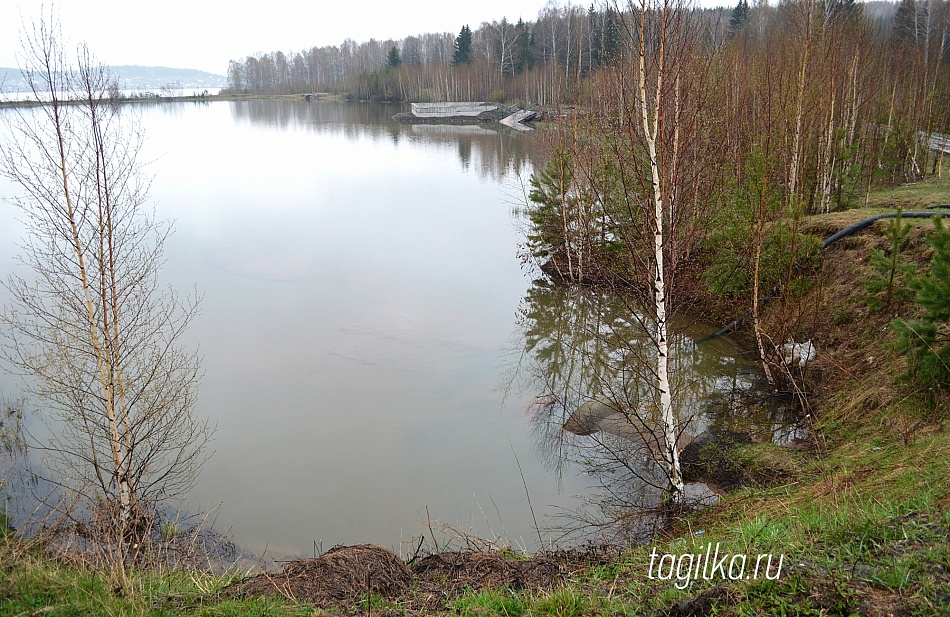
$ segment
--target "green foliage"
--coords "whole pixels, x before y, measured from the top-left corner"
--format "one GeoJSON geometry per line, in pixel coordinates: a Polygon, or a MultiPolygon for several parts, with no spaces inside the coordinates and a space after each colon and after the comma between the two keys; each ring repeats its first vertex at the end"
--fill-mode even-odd
{"type": "Polygon", "coordinates": [[[802,464],[799,456],[787,448],[772,443],[750,444],[737,444],[726,439],[708,443],[700,449],[698,459],[687,471],[688,475],[697,479],[717,476],[733,478],[743,484],[762,486],[774,485],[796,477],[801,472],[802,464]]]}
{"type": "Polygon", "coordinates": [[[733,10],[730,18],[729,27],[729,35],[732,36],[736,35],[743,27],[749,16],[750,8],[747,0],[739,0],[738,4],[733,10]]]}
{"type": "Polygon", "coordinates": [[[399,84],[395,71],[387,65],[379,69],[362,73],[359,77],[355,95],[359,100],[380,101],[400,101],[399,84]]]}
{"type": "Polygon", "coordinates": [[[915,155],[917,148],[917,127],[906,118],[895,118],[890,127],[889,131],[882,131],[876,136],[877,142],[876,147],[880,152],[878,165],[873,167],[869,170],[873,175],[873,179],[880,183],[893,184],[904,181],[915,182],[921,179],[920,170],[917,166],[915,155]]]}
{"type": "Polygon", "coordinates": [[[930,274],[913,280],[912,286],[916,294],[916,301],[928,314],[929,318],[935,321],[944,322],[950,320],[950,229],[944,226],[942,218],[934,217],[934,232],[928,237],[928,241],[934,253],[930,263],[930,274]]]}
{"type": "Polygon", "coordinates": [[[885,252],[874,248],[870,249],[869,263],[873,270],[871,277],[863,283],[868,295],[861,297],[870,310],[889,309],[894,301],[899,304],[911,296],[905,282],[912,276],[917,265],[913,262],[902,263],[900,257],[901,252],[906,244],[911,225],[902,221],[902,209],[898,209],[897,216],[892,219],[885,235],[889,242],[885,252]]]}
{"type": "Polygon", "coordinates": [[[389,608],[390,604],[384,596],[374,592],[368,592],[367,595],[359,599],[357,603],[362,610],[370,614],[383,611],[389,608]]]}
{"type": "Polygon", "coordinates": [[[92,615],[138,615],[152,617],[170,617],[174,615],[227,615],[236,617],[301,616],[313,615],[313,608],[289,602],[277,595],[265,598],[231,599],[217,593],[233,580],[233,576],[217,576],[196,572],[176,572],[154,573],[138,571],[132,573],[131,593],[116,594],[107,574],[92,568],[71,565],[17,546],[0,544],[0,617],[27,615],[85,616],[92,615]]]}
{"type": "Polygon", "coordinates": [[[542,260],[553,260],[563,274],[568,274],[568,278],[617,274],[624,277],[628,276],[629,251],[620,234],[621,226],[632,227],[628,211],[618,205],[618,179],[621,173],[615,164],[605,163],[591,173],[595,175],[594,183],[579,187],[574,174],[575,166],[570,154],[562,149],[557,151],[541,172],[535,172],[530,181],[529,203],[527,211],[531,224],[528,240],[528,248],[534,256],[542,260]]]}
{"type": "Polygon", "coordinates": [[[929,274],[911,277],[909,285],[914,294],[914,300],[923,313],[921,320],[911,321],[899,319],[892,322],[898,337],[898,349],[907,355],[908,361],[907,377],[913,382],[930,390],[927,395],[934,394],[933,389],[950,389],[950,308],[950,231],[939,218],[934,218],[934,231],[927,238],[934,253],[930,263],[929,274]]]}
{"type": "Polygon", "coordinates": [[[770,172],[761,153],[753,152],[748,157],[742,182],[734,186],[731,192],[732,197],[716,213],[706,247],[710,256],[703,277],[711,291],[727,297],[740,297],[750,295],[754,288],[754,262],[759,220],[762,216],[762,245],[759,267],[759,282],[760,294],[785,279],[795,264],[818,255],[820,244],[817,238],[798,232],[794,224],[796,213],[783,213],[779,189],[767,179],[770,172]]]}
{"type": "Polygon", "coordinates": [[[513,62],[515,74],[520,74],[528,70],[533,66],[534,58],[534,37],[528,26],[520,17],[515,27],[517,33],[516,37],[513,62]]]}
{"type": "Polygon", "coordinates": [[[396,46],[392,46],[387,56],[387,66],[393,69],[398,67],[401,63],[401,59],[399,51],[396,46]]]}
{"type": "Polygon", "coordinates": [[[616,57],[622,48],[621,39],[621,29],[620,18],[616,11],[608,3],[603,11],[595,11],[592,4],[588,12],[588,26],[590,33],[590,62],[592,68],[609,64],[612,59],[616,57]]]}
{"type": "Polygon", "coordinates": [[[842,128],[835,131],[835,147],[838,151],[836,158],[837,162],[832,168],[832,194],[827,205],[828,209],[841,210],[854,206],[858,196],[864,196],[866,172],[859,158],[861,142],[855,140],[849,144],[846,129],[842,128]]]}
{"type": "Polygon", "coordinates": [[[472,32],[468,25],[464,25],[461,29],[459,34],[456,38],[453,59],[453,65],[467,64],[471,62],[471,58],[472,32]]]}
{"type": "Polygon", "coordinates": [[[1,541],[13,535],[15,531],[9,516],[4,512],[0,511],[0,541],[1,541]]]}
{"type": "Polygon", "coordinates": [[[531,189],[529,195],[530,205],[528,211],[529,219],[531,223],[531,231],[528,236],[528,246],[534,256],[540,258],[549,258],[566,249],[567,245],[564,221],[564,210],[573,205],[577,198],[572,194],[573,174],[573,166],[567,150],[559,149],[541,172],[533,175],[530,179],[531,189]]]}
{"type": "Polygon", "coordinates": [[[160,536],[162,540],[169,541],[181,536],[183,531],[180,525],[172,521],[166,520],[161,522],[160,531],[160,536]]]}

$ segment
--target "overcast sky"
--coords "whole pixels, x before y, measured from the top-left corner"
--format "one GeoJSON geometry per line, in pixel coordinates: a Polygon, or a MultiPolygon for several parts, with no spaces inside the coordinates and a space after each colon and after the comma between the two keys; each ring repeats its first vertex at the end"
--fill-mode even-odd
{"type": "MultiPolygon", "coordinates": [[[[457,32],[464,23],[474,28],[482,22],[503,18],[533,20],[547,0],[471,0],[465,3],[454,0],[295,0],[161,0],[155,3],[132,0],[64,0],[53,5],[59,16],[65,38],[73,44],[85,41],[103,64],[161,66],[199,69],[220,74],[226,74],[228,61],[259,52],[303,50],[313,46],[338,45],[349,37],[359,42],[370,39],[398,38],[426,32],[457,32]]],[[[50,0],[0,0],[0,66],[16,67],[21,23],[30,23],[40,15],[42,6],[51,7],[50,0]]],[[[721,4],[713,0],[702,0],[707,5],[721,4]]]]}

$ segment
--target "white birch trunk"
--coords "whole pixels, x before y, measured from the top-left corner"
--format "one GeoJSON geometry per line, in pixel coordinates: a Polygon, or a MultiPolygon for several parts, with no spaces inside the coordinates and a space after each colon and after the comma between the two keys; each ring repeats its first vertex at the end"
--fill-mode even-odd
{"type": "MultiPolygon", "coordinates": [[[[655,268],[654,285],[654,296],[656,317],[657,381],[665,449],[664,458],[667,468],[670,501],[675,504],[682,503],[684,490],[677,441],[677,422],[672,406],[671,388],[669,378],[669,358],[668,329],[666,309],[666,282],[664,262],[665,228],[665,205],[656,144],[658,131],[661,123],[660,113],[662,100],[665,40],[660,45],[656,82],[656,92],[653,109],[648,109],[646,86],[646,53],[644,40],[641,35],[639,54],[639,102],[642,128],[651,165],[653,198],[654,264],[655,268]],[[649,126],[651,112],[653,116],[653,127],[649,126]]],[[[641,16],[641,25],[645,17],[646,6],[641,16]]]]}

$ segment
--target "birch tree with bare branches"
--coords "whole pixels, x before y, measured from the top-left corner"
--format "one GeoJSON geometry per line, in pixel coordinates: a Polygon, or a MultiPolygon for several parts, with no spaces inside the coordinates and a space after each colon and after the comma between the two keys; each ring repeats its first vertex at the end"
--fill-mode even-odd
{"type": "MultiPolygon", "coordinates": [[[[679,458],[679,440],[684,428],[676,412],[671,381],[670,319],[674,310],[674,279],[689,261],[710,214],[711,142],[705,133],[714,125],[706,115],[705,104],[709,91],[709,56],[700,43],[701,25],[691,20],[688,5],[671,0],[642,0],[615,9],[621,17],[626,55],[618,57],[594,78],[590,96],[582,102],[587,114],[568,120],[561,146],[570,152],[564,164],[571,166],[569,202],[560,197],[565,189],[556,182],[547,183],[559,190],[546,193],[548,205],[537,192],[531,195],[535,204],[554,206],[549,213],[536,210],[556,230],[554,216],[569,207],[578,232],[589,244],[597,241],[598,251],[584,251],[585,272],[608,272],[606,279],[620,282],[625,289],[639,290],[640,306],[630,305],[625,321],[637,322],[648,343],[626,350],[638,357],[625,363],[651,395],[649,404],[616,386],[613,393],[589,392],[591,398],[602,396],[638,430],[650,435],[645,441],[665,470],[667,502],[676,506],[683,501],[684,483],[679,458]],[[615,257],[623,254],[623,266],[615,257]],[[590,212],[582,216],[581,205],[590,212]]],[[[564,241],[569,256],[572,247],[564,241]]],[[[572,275],[569,280],[584,280],[572,275]]]]}
{"type": "Polygon", "coordinates": [[[3,311],[6,359],[26,377],[27,386],[48,419],[53,438],[35,446],[49,454],[49,467],[72,501],[86,502],[85,514],[109,521],[102,545],[111,562],[121,564],[132,558],[145,513],[161,502],[189,489],[202,462],[210,428],[191,414],[200,372],[198,355],[182,347],[181,336],[197,312],[197,297],[185,299],[160,285],[157,277],[171,225],[157,220],[148,202],[149,179],[143,175],[139,152],[144,136],[134,116],[109,96],[113,78],[81,45],[74,64],[68,60],[55,22],[42,20],[23,39],[22,72],[40,106],[14,109],[3,115],[7,137],[0,147],[0,171],[23,189],[17,201],[28,232],[18,259],[32,275],[14,274],[6,283],[13,301],[3,311]]]}

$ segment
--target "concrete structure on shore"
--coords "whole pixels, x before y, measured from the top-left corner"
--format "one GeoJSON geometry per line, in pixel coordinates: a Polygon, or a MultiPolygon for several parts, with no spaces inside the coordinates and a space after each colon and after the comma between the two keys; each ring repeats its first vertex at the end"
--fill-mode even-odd
{"type": "Polygon", "coordinates": [[[482,113],[488,111],[493,111],[500,106],[492,103],[472,102],[441,102],[439,103],[412,103],[411,106],[413,115],[423,118],[428,117],[477,116],[482,113]]]}
{"type": "Polygon", "coordinates": [[[528,131],[532,128],[522,123],[532,120],[537,116],[537,112],[533,110],[518,109],[517,111],[499,121],[501,123],[512,128],[523,131],[528,131]]]}

